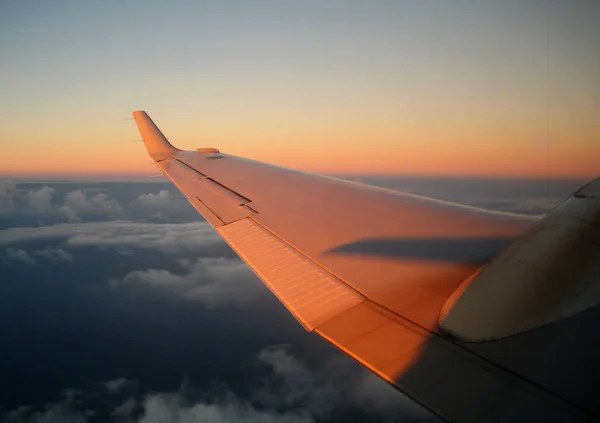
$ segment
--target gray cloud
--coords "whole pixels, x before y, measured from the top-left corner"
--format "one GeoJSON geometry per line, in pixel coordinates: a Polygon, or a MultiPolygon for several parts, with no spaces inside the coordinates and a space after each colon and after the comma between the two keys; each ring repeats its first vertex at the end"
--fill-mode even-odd
{"type": "Polygon", "coordinates": [[[36,190],[32,190],[25,193],[22,198],[25,203],[24,211],[28,213],[39,215],[54,214],[55,210],[52,201],[53,194],[55,189],[47,186],[45,186],[36,190]]]}
{"type": "Polygon", "coordinates": [[[296,412],[277,412],[273,410],[258,410],[248,403],[233,397],[227,401],[219,403],[199,403],[187,406],[178,394],[156,394],[147,396],[143,403],[143,412],[137,423],[187,423],[210,422],[251,423],[255,422],[272,423],[311,423],[315,420],[309,415],[296,412]]]}
{"type": "Polygon", "coordinates": [[[20,215],[61,218],[71,222],[79,222],[84,218],[106,218],[113,219],[123,216],[123,210],[119,202],[104,193],[89,195],[80,189],[70,192],[66,195],[62,204],[54,204],[53,199],[55,189],[47,185],[36,189],[26,190],[19,189],[13,181],[4,178],[0,183],[0,217],[8,217],[20,215]]]}
{"type": "Polygon", "coordinates": [[[37,263],[25,250],[21,249],[11,248],[7,248],[4,253],[3,261],[12,262],[17,261],[29,265],[36,265],[37,263]]]}
{"type": "Polygon", "coordinates": [[[113,409],[111,414],[113,418],[117,421],[128,421],[132,418],[134,413],[140,406],[138,402],[135,398],[129,398],[113,409]]]}
{"type": "Polygon", "coordinates": [[[96,222],[65,224],[60,224],[38,227],[19,227],[0,230],[0,246],[46,239],[55,239],[66,240],[66,244],[74,247],[83,246],[126,247],[145,249],[156,249],[163,252],[174,253],[185,251],[197,252],[204,249],[209,249],[223,245],[223,241],[206,222],[197,222],[176,224],[172,223],[157,224],[126,221],[112,221],[108,222],[96,222]]]}
{"type": "Polygon", "coordinates": [[[42,257],[58,262],[73,262],[73,256],[69,253],[63,249],[59,248],[47,248],[43,250],[37,250],[32,254],[42,257]]]}
{"type": "Polygon", "coordinates": [[[16,186],[14,182],[10,180],[6,179],[0,179],[0,217],[4,217],[12,215],[17,209],[17,204],[15,200],[16,190],[16,186]]]}
{"type": "Polygon", "coordinates": [[[142,284],[166,291],[187,299],[200,302],[210,307],[216,307],[228,304],[235,304],[246,303],[253,300],[264,291],[255,289],[258,282],[248,267],[236,258],[229,259],[221,257],[205,257],[192,262],[185,260],[179,260],[184,272],[179,275],[164,269],[155,269],[139,270],[131,272],[120,281],[113,284],[117,286],[142,284]]]}
{"type": "Polygon", "coordinates": [[[258,355],[259,362],[266,364],[272,371],[274,378],[264,387],[256,392],[256,399],[269,407],[304,408],[310,410],[312,415],[325,420],[338,408],[351,404],[381,416],[380,421],[384,421],[384,416],[392,421],[401,416],[425,417],[423,410],[388,384],[365,369],[341,356],[327,363],[318,371],[312,371],[301,361],[291,354],[286,346],[279,345],[263,349],[258,355]]]}

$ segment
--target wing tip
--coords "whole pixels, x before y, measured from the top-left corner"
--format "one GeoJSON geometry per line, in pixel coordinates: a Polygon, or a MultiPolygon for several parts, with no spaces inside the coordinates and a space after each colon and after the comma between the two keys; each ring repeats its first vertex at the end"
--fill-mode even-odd
{"type": "Polygon", "coordinates": [[[149,154],[154,161],[161,161],[172,157],[180,151],[171,144],[144,110],[137,110],[132,112],[133,117],[149,154]]]}
{"type": "Polygon", "coordinates": [[[143,110],[136,110],[132,112],[134,119],[138,117],[148,117],[148,114],[143,110]]]}

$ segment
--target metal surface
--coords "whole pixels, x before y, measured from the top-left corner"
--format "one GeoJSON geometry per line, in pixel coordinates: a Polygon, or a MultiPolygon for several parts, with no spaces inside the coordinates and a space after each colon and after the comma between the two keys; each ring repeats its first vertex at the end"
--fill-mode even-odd
{"type": "Polygon", "coordinates": [[[165,159],[173,157],[179,150],[172,146],[166,138],[144,111],[133,112],[133,117],[149,154],[154,161],[158,162],[165,159]]]}
{"type": "Polygon", "coordinates": [[[598,180],[584,187],[555,211],[555,218],[542,220],[526,216],[493,212],[277,167],[220,153],[201,154],[174,149],[143,112],[133,112],[149,152],[170,179],[276,295],[303,324],[443,418],[454,422],[543,422],[599,421],[600,412],[600,345],[598,292],[597,257],[598,180]],[[535,327],[497,341],[466,343],[448,336],[437,326],[443,304],[449,312],[463,300],[470,304],[455,329],[491,328],[502,336],[535,327]],[[477,290],[468,293],[473,283],[499,285],[483,295],[477,290]],[[542,282],[550,275],[554,288],[542,282]],[[540,286],[547,297],[538,298],[540,286]],[[568,307],[553,307],[563,301],[568,307]]]}
{"type": "Polygon", "coordinates": [[[362,296],[329,273],[268,232],[250,219],[245,219],[217,229],[219,233],[242,259],[247,262],[252,269],[286,307],[308,330],[312,330],[328,320],[365,300],[362,296]]]}
{"type": "Polygon", "coordinates": [[[252,199],[252,206],[258,213],[253,219],[336,276],[373,301],[431,330],[436,330],[440,308],[452,292],[479,267],[501,251],[536,221],[532,217],[486,211],[474,208],[336,179],[288,170],[222,154],[224,159],[212,161],[192,152],[181,152],[176,155],[177,159],[245,197],[252,199]],[[412,252],[417,248],[421,250],[418,256],[412,252]]]}
{"type": "Polygon", "coordinates": [[[501,338],[535,328],[570,316],[600,304],[600,198],[579,195],[572,197],[556,208],[533,228],[484,268],[451,297],[443,308],[440,317],[440,328],[455,337],[465,341],[483,341],[501,338]]]}
{"type": "Polygon", "coordinates": [[[512,422],[581,422],[592,421],[591,417],[573,405],[529,383],[518,376],[453,344],[440,336],[431,333],[393,314],[370,302],[365,302],[334,318],[315,330],[319,334],[343,351],[447,421],[499,423],[512,422]]]}
{"type": "Polygon", "coordinates": [[[575,195],[577,197],[581,197],[600,198],[600,178],[591,182],[578,191],[575,195]]]}

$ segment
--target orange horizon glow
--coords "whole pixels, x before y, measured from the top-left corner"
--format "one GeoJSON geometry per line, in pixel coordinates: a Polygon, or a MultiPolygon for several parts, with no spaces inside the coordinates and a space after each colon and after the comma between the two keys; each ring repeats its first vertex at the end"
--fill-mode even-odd
{"type": "MultiPolygon", "coordinates": [[[[357,148],[342,150],[335,148],[301,149],[291,146],[287,155],[285,151],[272,151],[266,148],[253,149],[249,148],[239,148],[232,152],[221,148],[222,152],[302,171],[327,174],[368,175],[432,176],[463,177],[533,177],[592,178],[600,176],[600,147],[583,149],[556,148],[547,151],[530,148],[512,152],[509,148],[494,150],[470,147],[415,149],[407,153],[400,148],[376,149],[357,148]]],[[[0,177],[36,178],[51,177],[106,177],[125,176],[140,177],[158,174],[142,143],[132,143],[115,156],[97,151],[72,151],[68,154],[53,155],[50,159],[40,154],[30,153],[21,157],[4,155],[0,160],[0,177]]]]}
{"type": "MultiPolygon", "coordinates": [[[[437,123],[427,125],[427,115],[415,112],[409,114],[401,121],[390,112],[386,115],[367,115],[362,118],[345,122],[338,110],[318,119],[314,117],[303,119],[299,116],[279,124],[280,119],[268,113],[240,115],[226,118],[216,111],[199,119],[193,114],[177,116],[167,112],[149,110],[149,115],[176,147],[186,150],[194,150],[199,147],[215,147],[224,153],[303,171],[328,174],[369,175],[506,177],[534,177],[591,178],[600,176],[600,143],[593,142],[594,130],[588,127],[568,127],[569,117],[555,118],[551,141],[544,142],[547,124],[540,118],[509,124],[496,120],[474,125],[486,119],[463,113],[440,115],[437,123]],[[503,128],[491,132],[488,128],[503,128]]],[[[136,142],[140,137],[132,120],[122,120],[112,115],[102,114],[96,118],[73,120],[61,115],[50,116],[26,132],[11,131],[4,135],[11,143],[0,144],[0,177],[90,177],[139,176],[156,174],[156,169],[142,142],[136,142]],[[89,128],[96,128],[92,135],[89,128]]],[[[347,110],[346,115],[356,114],[357,110],[347,110]]]]}

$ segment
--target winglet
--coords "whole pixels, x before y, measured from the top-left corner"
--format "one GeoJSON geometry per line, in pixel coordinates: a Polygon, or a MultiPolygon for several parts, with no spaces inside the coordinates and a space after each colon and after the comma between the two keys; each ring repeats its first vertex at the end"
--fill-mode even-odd
{"type": "Polygon", "coordinates": [[[148,152],[152,159],[157,162],[170,158],[177,154],[180,150],[172,146],[159,129],[150,118],[145,111],[133,111],[133,117],[144,142],[148,152]]]}

